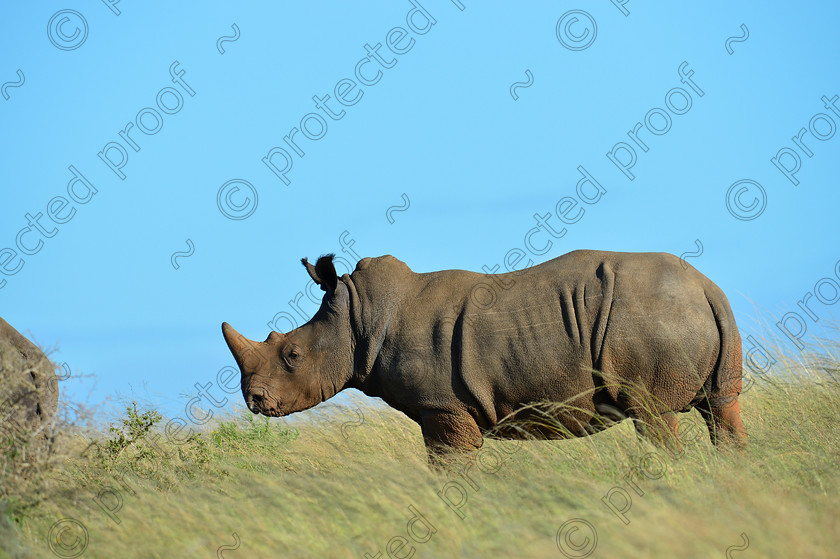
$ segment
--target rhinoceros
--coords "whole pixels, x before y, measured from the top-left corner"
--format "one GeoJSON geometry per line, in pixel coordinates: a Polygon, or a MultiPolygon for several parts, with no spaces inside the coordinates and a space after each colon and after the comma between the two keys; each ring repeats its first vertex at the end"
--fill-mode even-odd
{"type": "Polygon", "coordinates": [[[419,424],[431,460],[446,450],[477,450],[487,432],[504,439],[531,436],[562,438],[589,435],[630,417],[641,436],[678,441],[676,413],[697,409],[707,422],[712,442],[742,448],[748,440],[738,404],[742,373],[741,340],[728,300],[720,288],[685,261],[667,253],[630,253],[577,250],[533,267],[501,274],[482,274],[458,269],[416,274],[405,263],[390,255],[360,260],[352,274],[338,277],[331,255],[321,256],[315,265],[301,259],[312,280],[325,292],[319,309],[309,322],[287,333],[270,332],[265,342],[251,341],[223,322],[222,333],[241,371],[241,388],[248,408],[255,414],[283,416],[313,407],[349,387],[381,399],[419,424]],[[552,414],[553,427],[547,427],[544,414],[552,414]],[[564,402],[563,406],[545,406],[546,402],[564,402]]]}

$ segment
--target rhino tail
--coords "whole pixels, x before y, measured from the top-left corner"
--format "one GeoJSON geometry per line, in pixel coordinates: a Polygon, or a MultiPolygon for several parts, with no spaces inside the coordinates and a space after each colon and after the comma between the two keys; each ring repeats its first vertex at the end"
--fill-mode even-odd
{"type": "Polygon", "coordinates": [[[720,337],[720,349],[716,365],[704,386],[705,398],[697,406],[707,425],[712,443],[716,445],[733,446],[742,449],[747,445],[748,434],[741,418],[739,398],[742,388],[742,356],[741,339],[728,301],[720,289],[712,284],[706,291],[707,299],[715,318],[720,337]]]}
{"type": "Polygon", "coordinates": [[[711,290],[707,290],[706,297],[713,313],[720,337],[720,349],[716,364],[709,379],[704,387],[711,404],[724,404],[738,397],[742,388],[742,353],[741,338],[728,300],[716,285],[711,290]]]}

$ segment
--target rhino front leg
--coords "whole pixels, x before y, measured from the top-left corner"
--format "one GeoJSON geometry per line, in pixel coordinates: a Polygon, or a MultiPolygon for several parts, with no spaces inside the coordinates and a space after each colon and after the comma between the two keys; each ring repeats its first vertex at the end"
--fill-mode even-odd
{"type": "Polygon", "coordinates": [[[477,451],[483,444],[482,435],[474,419],[467,412],[432,412],[422,417],[421,428],[428,454],[430,465],[438,468],[444,465],[446,453],[454,451],[469,452],[477,451]]]}

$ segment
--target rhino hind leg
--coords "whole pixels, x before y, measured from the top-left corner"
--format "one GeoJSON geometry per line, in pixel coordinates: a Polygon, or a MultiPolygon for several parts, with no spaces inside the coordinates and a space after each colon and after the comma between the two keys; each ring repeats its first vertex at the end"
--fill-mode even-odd
{"type": "Polygon", "coordinates": [[[477,451],[483,445],[483,439],[479,428],[474,419],[467,413],[438,412],[422,416],[421,428],[428,454],[430,464],[436,468],[445,465],[447,453],[454,451],[467,452],[477,451]]]}
{"type": "Polygon", "coordinates": [[[705,421],[709,430],[711,442],[718,447],[733,447],[742,449],[746,447],[748,439],[746,429],[741,419],[738,393],[730,396],[720,397],[710,397],[699,403],[696,407],[705,421]]]}
{"type": "Polygon", "coordinates": [[[677,416],[675,412],[667,412],[660,414],[637,411],[631,415],[637,434],[654,444],[674,451],[678,454],[682,452],[682,444],[679,437],[677,416]]]}

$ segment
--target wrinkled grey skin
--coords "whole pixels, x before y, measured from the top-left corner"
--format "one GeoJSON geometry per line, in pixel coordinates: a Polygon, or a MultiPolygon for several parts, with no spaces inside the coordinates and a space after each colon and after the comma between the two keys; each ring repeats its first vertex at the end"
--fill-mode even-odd
{"type": "Polygon", "coordinates": [[[52,363],[43,352],[4,320],[0,317],[0,428],[4,429],[13,425],[18,433],[22,429],[31,432],[39,431],[53,418],[57,409],[59,393],[58,388],[58,378],[52,363]]]}
{"type": "Polygon", "coordinates": [[[661,253],[624,253],[578,250],[525,270],[495,275],[453,270],[417,274],[391,255],[361,259],[353,273],[338,278],[330,255],[320,258],[315,266],[302,260],[311,277],[325,292],[321,308],[308,323],[286,334],[272,332],[264,343],[248,340],[224,322],[223,334],[242,372],[242,391],[250,411],[276,417],[307,409],[350,386],[384,401],[419,424],[431,456],[441,449],[478,449],[484,432],[494,428],[494,437],[519,438],[526,432],[552,438],[589,435],[629,416],[642,434],[661,440],[677,435],[676,413],[696,407],[707,421],[713,442],[746,443],[746,432],[740,418],[738,399],[741,389],[741,341],[728,301],[720,289],[694,268],[672,255],[661,253]],[[539,402],[566,402],[567,408],[540,406],[539,402]],[[554,427],[546,427],[543,415],[550,414],[554,427]]]}

